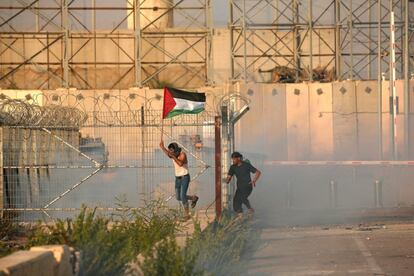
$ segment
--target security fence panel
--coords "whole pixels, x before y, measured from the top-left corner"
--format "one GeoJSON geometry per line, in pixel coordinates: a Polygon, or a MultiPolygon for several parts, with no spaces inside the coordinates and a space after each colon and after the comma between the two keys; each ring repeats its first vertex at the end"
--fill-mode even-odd
{"type": "Polygon", "coordinates": [[[214,208],[214,171],[211,167],[214,163],[215,142],[214,114],[208,111],[195,115],[182,115],[169,119],[161,120],[162,111],[153,109],[149,100],[133,93],[122,93],[118,91],[83,91],[71,93],[54,92],[44,93],[40,96],[29,95],[23,100],[12,99],[2,94],[0,109],[1,122],[0,137],[2,152],[1,161],[3,175],[1,179],[3,198],[2,212],[5,218],[21,221],[34,220],[45,218],[53,219],[71,216],[84,205],[106,214],[127,208],[140,208],[148,201],[159,200],[174,208],[179,206],[175,198],[175,180],[173,162],[160,150],[161,133],[166,146],[175,140],[188,156],[191,179],[189,194],[195,193],[200,197],[199,208],[214,208]]]}

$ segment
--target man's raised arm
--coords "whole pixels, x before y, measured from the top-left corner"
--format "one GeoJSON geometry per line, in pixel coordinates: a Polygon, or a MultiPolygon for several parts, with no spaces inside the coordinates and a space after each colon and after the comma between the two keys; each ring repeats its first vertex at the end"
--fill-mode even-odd
{"type": "Polygon", "coordinates": [[[161,150],[162,148],[162,150],[167,156],[171,158],[169,151],[165,148],[164,142],[165,141],[161,140],[160,145],[159,143],[161,150]]]}

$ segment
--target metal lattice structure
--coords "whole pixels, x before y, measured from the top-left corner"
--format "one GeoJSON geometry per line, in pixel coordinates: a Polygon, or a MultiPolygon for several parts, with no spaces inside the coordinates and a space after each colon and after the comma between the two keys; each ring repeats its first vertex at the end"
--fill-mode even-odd
{"type": "MultiPolygon", "coordinates": [[[[327,75],[326,82],[348,80],[377,80],[379,91],[382,91],[382,80],[387,80],[404,79],[404,130],[408,136],[410,105],[410,86],[409,81],[414,71],[414,2],[409,0],[350,0],[291,0],[262,1],[252,0],[230,0],[231,64],[232,78],[236,80],[263,82],[279,82],[279,80],[271,79],[263,80],[263,72],[271,73],[271,78],[285,74],[291,76],[288,82],[321,81],[327,75]],[[394,15],[394,30],[391,32],[391,11],[394,15]],[[391,41],[392,33],[395,40],[394,48],[391,41]],[[316,77],[318,71],[323,74],[316,77]],[[391,61],[395,57],[395,63],[391,61]]],[[[382,106],[380,98],[378,104],[380,114],[382,106]]],[[[407,135],[404,140],[408,143],[409,139],[407,135]]],[[[378,124],[382,124],[380,117],[378,124]]]]}
{"type": "Polygon", "coordinates": [[[210,63],[212,31],[210,13],[210,0],[190,0],[186,1],[162,0],[130,0],[106,2],[97,0],[85,1],[75,0],[0,1],[0,84],[2,88],[21,89],[54,89],[60,87],[74,87],[80,89],[127,89],[133,86],[161,87],[166,83],[180,87],[201,86],[210,83],[210,63]]]}
{"type": "MultiPolygon", "coordinates": [[[[53,91],[46,91],[39,95],[28,96],[23,100],[13,100],[1,94],[0,107],[0,142],[1,148],[0,161],[2,169],[1,186],[1,212],[4,217],[15,220],[35,220],[44,216],[51,218],[66,217],[79,210],[84,203],[107,214],[119,208],[117,198],[122,198],[128,200],[123,207],[140,208],[146,200],[159,199],[172,206],[177,205],[174,199],[174,182],[173,163],[159,150],[159,142],[161,134],[161,111],[153,108],[152,103],[160,98],[144,98],[135,93],[124,91],[114,91],[103,93],[92,91],[81,93],[65,93],[53,91]]],[[[214,137],[215,115],[206,111],[198,115],[186,115],[164,120],[163,130],[165,143],[176,140],[187,153],[192,181],[190,192],[200,194],[200,208],[212,208],[214,201],[214,162],[215,142],[214,137]]]]}
{"type": "Polygon", "coordinates": [[[396,60],[397,78],[410,79],[414,62],[413,39],[414,30],[413,21],[414,2],[407,0],[394,0],[390,1],[378,0],[354,0],[350,1],[332,0],[292,0],[261,1],[251,0],[230,0],[231,51],[232,59],[232,77],[238,80],[243,79],[260,81],[257,71],[277,67],[286,67],[296,70],[296,80],[313,80],[314,76],[313,70],[318,67],[331,68],[334,73],[333,80],[352,79],[356,80],[381,79],[383,73],[388,79],[390,56],[390,10],[394,11],[395,16],[396,36],[396,60]]]}

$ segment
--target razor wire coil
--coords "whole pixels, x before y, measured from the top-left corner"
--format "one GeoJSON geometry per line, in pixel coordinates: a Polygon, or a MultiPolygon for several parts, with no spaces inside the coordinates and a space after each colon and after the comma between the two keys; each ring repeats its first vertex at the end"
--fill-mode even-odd
{"type": "Polygon", "coordinates": [[[46,126],[50,127],[59,126],[72,127],[79,128],[85,123],[88,117],[86,113],[79,109],[74,107],[63,106],[54,104],[46,105],[42,106],[35,103],[24,100],[7,98],[0,101],[0,126],[46,126]]]}

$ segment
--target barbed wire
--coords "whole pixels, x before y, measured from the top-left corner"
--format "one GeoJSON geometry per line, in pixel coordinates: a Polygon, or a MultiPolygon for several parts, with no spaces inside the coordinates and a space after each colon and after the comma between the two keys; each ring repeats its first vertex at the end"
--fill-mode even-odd
{"type": "Polygon", "coordinates": [[[42,106],[28,100],[13,99],[2,96],[0,100],[0,126],[57,126],[74,127],[78,128],[82,126],[82,124],[86,122],[88,116],[82,111],[76,108],[58,105],[50,105],[42,106]]]}
{"type": "MultiPolygon", "coordinates": [[[[4,94],[0,94],[0,126],[42,127],[75,128],[101,126],[127,126],[160,125],[162,110],[154,110],[152,105],[154,101],[159,101],[163,98],[158,94],[151,98],[147,98],[136,93],[131,93],[123,95],[106,93],[92,96],[80,93],[67,93],[58,92],[52,93],[27,94],[23,99],[14,99],[4,94]]],[[[215,111],[206,111],[196,116],[191,116],[195,123],[208,122],[215,111]]],[[[191,123],[186,116],[180,116],[175,118],[163,121],[167,125],[177,125],[191,123]]]]}
{"type": "Polygon", "coordinates": [[[247,105],[251,104],[250,103],[250,99],[238,93],[232,93],[223,96],[219,99],[216,105],[216,111],[217,113],[221,113],[221,109],[223,106],[227,106],[229,112],[233,112],[239,107],[236,105],[243,103],[247,105]]]}

